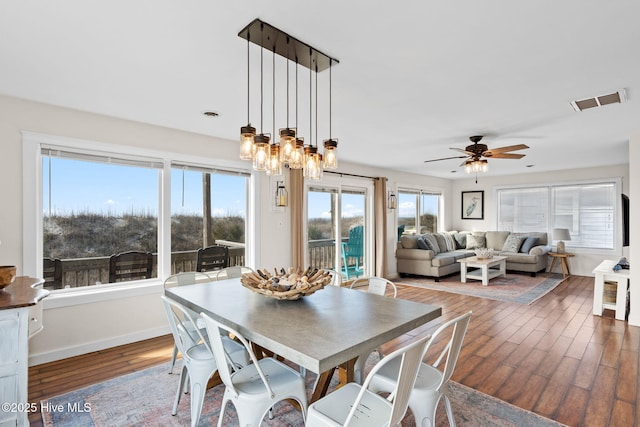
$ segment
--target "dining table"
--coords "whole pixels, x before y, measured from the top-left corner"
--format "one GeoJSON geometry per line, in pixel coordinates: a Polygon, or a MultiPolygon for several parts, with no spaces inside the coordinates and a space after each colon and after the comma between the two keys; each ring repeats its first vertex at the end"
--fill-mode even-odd
{"type": "Polygon", "coordinates": [[[353,382],[353,366],[358,356],[419,327],[440,316],[441,306],[382,296],[338,286],[327,286],[310,295],[294,300],[279,300],[256,293],[242,285],[240,277],[226,280],[169,288],[165,288],[165,295],[197,313],[204,313],[221,323],[235,330],[258,348],[264,349],[321,376],[309,400],[313,402],[326,394],[332,377],[337,367],[341,367],[340,383],[353,382]]]}

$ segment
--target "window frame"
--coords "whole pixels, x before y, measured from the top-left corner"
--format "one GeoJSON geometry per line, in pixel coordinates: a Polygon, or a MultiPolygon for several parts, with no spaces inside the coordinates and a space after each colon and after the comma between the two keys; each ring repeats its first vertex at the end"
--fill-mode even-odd
{"type": "MultiPolygon", "coordinates": [[[[398,204],[400,201],[400,193],[408,194],[412,194],[416,196],[415,217],[414,216],[416,227],[415,234],[420,234],[419,232],[422,226],[420,222],[420,217],[422,214],[422,197],[425,195],[437,196],[438,200],[436,227],[436,232],[440,232],[445,229],[444,214],[444,206],[445,204],[444,191],[436,188],[427,188],[404,185],[398,185],[396,191],[398,199],[398,204]]],[[[395,223],[397,227],[399,223],[400,208],[395,209],[395,223]]]]}
{"type": "Polygon", "coordinates": [[[55,290],[47,299],[47,306],[58,307],[119,298],[125,294],[138,295],[157,293],[162,287],[164,279],[170,274],[171,252],[171,169],[176,162],[214,170],[221,170],[249,175],[247,192],[246,235],[246,256],[248,264],[255,259],[256,201],[258,179],[251,169],[244,163],[221,159],[198,157],[179,153],[45,134],[27,131],[22,131],[23,168],[23,269],[25,274],[42,278],[43,239],[42,200],[42,148],[58,149],[70,152],[89,153],[125,158],[142,159],[153,159],[162,163],[162,167],[158,173],[158,273],[156,278],[94,286],[55,290]]]}
{"type": "Polygon", "coordinates": [[[610,177],[585,180],[558,182],[549,183],[549,182],[524,185],[502,186],[494,187],[495,214],[495,228],[498,229],[498,220],[500,213],[500,198],[499,191],[504,190],[528,189],[537,188],[545,188],[547,192],[548,203],[547,204],[547,219],[546,230],[539,231],[546,231],[549,237],[549,246],[553,246],[552,232],[555,208],[553,198],[553,189],[557,188],[573,186],[584,186],[604,184],[613,184],[615,197],[614,200],[614,226],[613,245],[612,249],[585,247],[571,245],[567,242],[567,250],[573,253],[584,253],[603,254],[613,256],[622,256],[622,203],[621,199],[622,189],[622,177],[610,177]]]}

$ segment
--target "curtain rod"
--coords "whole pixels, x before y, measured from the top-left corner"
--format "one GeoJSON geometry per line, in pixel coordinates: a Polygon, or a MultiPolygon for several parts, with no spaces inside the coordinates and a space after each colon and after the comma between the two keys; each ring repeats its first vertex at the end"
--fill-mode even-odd
{"type": "Polygon", "coordinates": [[[381,179],[381,177],[374,177],[361,175],[348,173],[341,172],[329,171],[325,170],[324,173],[336,174],[337,175],[344,176],[348,176],[362,178],[368,179],[375,180],[381,179]]]}

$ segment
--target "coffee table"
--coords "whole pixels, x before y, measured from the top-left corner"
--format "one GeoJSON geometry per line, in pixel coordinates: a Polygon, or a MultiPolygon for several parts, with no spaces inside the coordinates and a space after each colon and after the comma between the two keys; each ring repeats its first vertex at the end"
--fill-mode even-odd
{"type": "Polygon", "coordinates": [[[506,277],[506,256],[493,256],[492,258],[480,259],[476,256],[457,260],[461,265],[461,282],[466,283],[467,279],[474,279],[482,281],[482,285],[487,286],[490,279],[500,276],[506,277]],[[467,271],[467,268],[475,268],[476,270],[467,271]]]}

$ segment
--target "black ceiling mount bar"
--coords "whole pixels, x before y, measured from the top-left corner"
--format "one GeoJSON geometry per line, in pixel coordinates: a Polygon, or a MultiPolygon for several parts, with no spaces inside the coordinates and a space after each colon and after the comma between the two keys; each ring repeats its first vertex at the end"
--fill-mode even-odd
{"type": "Polygon", "coordinates": [[[321,72],[330,67],[332,61],[337,64],[340,61],[323,53],[311,46],[293,37],[281,30],[257,18],[256,18],[237,34],[238,36],[262,47],[277,54],[317,72],[321,72]],[[258,36],[262,31],[262,36],[258,36]],[[310,49],[312,54],[309,54],[310,49]]]}

